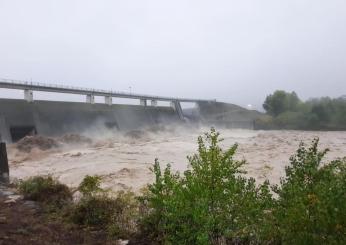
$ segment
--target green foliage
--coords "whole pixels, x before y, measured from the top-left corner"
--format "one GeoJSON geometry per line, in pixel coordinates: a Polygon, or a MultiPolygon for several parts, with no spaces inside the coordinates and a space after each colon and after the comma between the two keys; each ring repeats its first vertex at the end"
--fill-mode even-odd
{"type": "Polygon", "coordinates": [[[267,130],[271,130],[279,128],[279,127],[275,122],[273,117],[269,115],[262,115],[262,116],[257,118],[254,123],[254,128],[257,129],[267,130]]]}
{"type": "Polygon", "coordinates": [[[288,93],[284,91],[280,90],[276,90],[272,95],[267,96],[263,105],[263,107],[267,112],[269,114],[273,116],[277,116],[281,113],[285,112],[286,111],[296,111],[300,102],[300,100],[295,92],[288,93]]]}
{"type": "Polygon", "coordinates": [[[301,128],[305,128],[307,124],[307,119],[305,114],[300,112],[297,112],[287,111],[278,115],[274,120],[276,125],[280,128],[292,129],[296,129],[297,127],[301,128]]]}
{"type": "Polygon", "coordinates": [[[327,151],[318,151],[318,139],[314,139],[311,147],[307,148],[304,144],[301,144],[295,156],[291,157],[290,164],[286,169],[286,177],[281,180],[280,186],[275,186],[274,190],[278,195],[277,206],[274,210],[274,215],[279,226],[279,235],[283,244],[346,244],[346,160],[340,160],[333,161],[327,164],[322,164],[322,160],[327,151]]]}
{"type": "Polygon", "coordinates": [[[98,193],[103,190],[100,187],[101,181],[101,177],[96,175],[92,176],[86,175],[80,184],[78,188],[79,191],[85,196],[90,196],[96,193],[98,193]]]}
{"type": "Polygon", "coordinates": [[[104,228],[110,223],[111,219],[111,214],[115,212],[116,206],[112,199],[106,196],[89,196],[91,197],[81,199],[79,203],[75,207],[71,216],[73,221],[77,224],[89,226],[95,226],[100,228],[104,228]]]}
{"type": "Polygon", "coordinates": [[[188,158],[192,167],[181,175],[172,171],[169,165],[163,171],[156,159],[154,166],[155,182],[149,186],[148,192],[143,196],[142,201],[144,217],[140,223],[141,237],[147,237],[159,244],[346,244],[346,159],[341,159],[321,164],[327,150],[318,152],[318,139],[314,140],[310,148],[301,143],[296,155],[290,158],[290,165],[286,167],[286,174],[279,185],[271,186],[266,182],[261,185],[256,185],[254,179],[244,177],[241,168],[245,162],[232,159],[236,150],[236,145],[224,152],[219,146],[219,135],[214,129],[203,137],[198,138],[198,153],[188,158]],[[271,196],[272,190],[276,195],[275,199],[271,196]]]}
{"type": "Polygon", "coordinates": [[[36,176],[20,182],[18,187],[21,194],[23,194],[25,199],[30,200],[42,202],[48,204],[53,204],[55,207],[62,208],[64,204],[69,203],[72,199],[72,193],[66,185],[60,183],[51,176],[36,176]]]}
{"type": "Polygon", "coordinates": [[[117,193],[116,199],[113,199],[116,204],[115,214],[111,216],[111,222],[108,226],[108,233],[113,237],[127,238],[127,239],[133,235],[137,232],[137,226],[138,220],[140,216],[139,211],[139,204],[138,200],[133,192],[126,192],[122,191],[117,193]]]}
{"type": "Polygon", "coordinates": [[[138,201],[135,197],[134,193],[130,192],[119,192],[114,195],[104,190],[100,187],[101,179],[99,176],[91,176],[87,175],[83,180],[79,186],[78,189],[83,195],[79,202],[70,210],[70,216],[72,221],[77,224],[100,229],[105,229],[111,237],[120,238],[128,238],[136,231],[137,223],[137,219],[139,214],[138,210],[139,206],[138,201]]]}
{"type": "Polygon", "coordinates": [[[273,92],[275,93],[266,97],[263,107],[268,115],[272,116],[272,120],[261,118],[256,121],[256,128],[263,129],[276,129],[280,128],[293,129],[307,129],[342,130],[346,130],[346,99],[342,98],[332,99],[328,97],[325,97],[317,99],[311,99],[305,102],[301,102],[300,100],[294,92],[290,93],[281,90],[273,92]]]}
{"type": "Polygon", "coordinates": [[[270,215],[265,211],[271,207],[272,201],[268,182],[256,187],[254,179],[242,177],[243,172],[241,168],[245,162],[233,160],[233,156],[236,150],[237,144],[224,152],[219,146],[219,134],[213,129],[203,137],[198,137],[198,153],[188,158],[191,166],[190,170],[185,171],[181,177],[178,173],[173,173],[169,165],[162,171],[158,162],[156,160],[153,171],[156,177],[155,182],[149,186],[149,194],[142,199],[147,206],[147,214],[142,223],[142,232],[146,233],[155,241],[166,244],[220,244],[227,241],[255,241],[259,242],[271,238],[264,232],[267,228],[265,217],[270,215]]]}
{"type": "Polygon", "coordinates": [[[87,198],[82,198],[75,206],[72,211],[71,216],[72,221],[77,224],[100,229],[105,229],[111,237],[122,238],[127,238],[136,232],[138,214],[138,202],[133,193],[129,192],[119,192],[115,198],[105,194],[92,196],[88,196],[87,198]]]}

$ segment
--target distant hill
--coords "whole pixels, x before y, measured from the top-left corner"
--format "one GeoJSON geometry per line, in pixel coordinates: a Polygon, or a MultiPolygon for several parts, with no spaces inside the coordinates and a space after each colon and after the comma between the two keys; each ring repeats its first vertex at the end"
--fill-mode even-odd
{"type": "Polygon", "coordinates": [[[221,126],[229,128],[253,128],[253,124],[256,119],[264,115],[264,114],[259,112],[255,110],[249,110],[234,104],[219,102],[200,102],[197,109],[192,109],[184,110],[184,114],[186,113],[187,116],[195,117],[199,117],[199,121],[200,120],[205,123],[217,126],[221,126]]]}

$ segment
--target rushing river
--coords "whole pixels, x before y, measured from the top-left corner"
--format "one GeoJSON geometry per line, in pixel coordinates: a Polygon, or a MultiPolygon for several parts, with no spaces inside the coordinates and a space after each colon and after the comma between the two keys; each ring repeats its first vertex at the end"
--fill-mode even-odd
{"type": "MultiPolygon", "coordinates": [[[[149,169],[157,157],[162,165],[171,163],[173,169],[183,171],[189,166],[186,156],[195,153],[197,149],[197,137],[209,130],[205,128],[195,129],[175,128],[159,132],[141,132],[127,137],[119,133],[110,134],[108,133],[98,134],[91,144],[65,146],[44,151],[35,149],[28,153],[18,151],[14,145],[9,146],[10,174],[12,178],[20,179],[35,175],[51,174],[55,176],[61,181],[72,187],[76,187],[85,175],[101,175],[103,179],[103,186],[115,190],[130,189],[137,191],[145,185],[153,180],[153,176],[149,169]]],[[[249,176],[255,177],[259,181],[269,180],[276,184],[284,173],[284,166],[288,164],[290,156],[295,153],[301,140],[309,144],[315,137],[320,137],[320,147],[330,149],[326,159],[333,159],[346,156],[346,132],[287,131],[263,131],[219,129],[221,136],[224,140],[221,144],[225,149],[236,143],[240,144],[236,155],[236,159],[246,159],[247,163],[245,167],[249,176]]]]}

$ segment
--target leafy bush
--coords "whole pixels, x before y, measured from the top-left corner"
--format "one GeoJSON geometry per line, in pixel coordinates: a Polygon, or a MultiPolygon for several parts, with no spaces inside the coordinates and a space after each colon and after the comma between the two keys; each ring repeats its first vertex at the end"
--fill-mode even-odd
{"type": "Polygon", "coordinates": [[[198,138],[198,153],[188,158],[192,169],[184,172],[182,176],[178,173],[173,173],[169,165],[162,171],[158,161],[156,161],[153,170],[156,177],[155,182],[149,186],[149,192],[141,201],[147,205],[147,213],[141,223],[141,231],[159,243],[168,244],[222,244],[226,242],[233,242],[260,241],[270,239],[267,234],[266,217],[270,217],[270,212],[265,212],[272,207],[272,198],[270,192],[269,184],[265,183],[257,187],[254,179],[241,176],[245,172],[240,169],[245,162],[232,159],[238,145],[235,145],[225,152],[217,145],[221,141],[218,133],[213,129],[203,137],[198,138]]]}
{"type": "Polygon", "coordinates": [[[296,154],[290,158],[290,165],[286,167],[286,174],[279,185],[271,186],[266,182],[258,186],[253,179],[243,177],[241,168],[245,162],[233,160],[233,156],[236,150],[236,145],[224,152],[218,145],[220,141],[218,133],[213,129],[204,138],[198,137],[198,154],[188,158],[192,169],[186,171],[181,175],[172,171],[169,165],[163,171],[156,159],[154,166],[155,182],[149,186],[148,192],[141,199],[144,215],[140,223],[141,237],[149,238],[159,244],[346,244],[346,159],[341,159],[322,164],[322,160],[328,150],[318,151],[318,139],[314,140],[310,148],[301,144],[296,154]],[[272,190],[277,195],[274,199],[271,194],[272,190]]]}
{"type": "Polygon", "coordinates": [[[57,207],[61,208],[65,204],[72,200],[72,193],[66,185],[60,183],[51,176],[35,176],[23,181],[19,182],[19,191],[23,194],[25,199],[42,202],[48,204],[52,204],[57,207]]]}
{"type": "Polygon", "coordinates": [[[111,215],[115,212],[116,208],[116,204],[113,199],[105,195],[100,196],[90,196],[86,198],[82,198],[75,206],[72,214],[72,220],[77,224],[89,226],[93,226],[101,228],[106,228],[111,221],[111,215]]]}
{"type": "Polygon", "coordinates": [[[92,176],[86,175],[80,184],[78,188],[79,191],[85,196],[90,196],[97,193],[101,192],[103,190],[100,188],[101,182],[101,177],[96,175],[92,176]]]}
{"type": "Polygon", "coordinates": [[[314,139],[311,147],[307,148],[304,144],[301,144],[295,156],[291,157],[290,162],[290,166],[286,167],[286,177],[281,180],[280,186],[275,186],[274,190],[278,195],[277,206],[274,210],[275,217],[279,226],[279,233],[282,243],[287,244],[346,244],[346,160],[337,160],[323,165],[322,160],[327,151],[318,151],[318,139],[314,139]]]}
{"type": "Polygon", "coordinates": [[[275,124],[281,128],[291,129],[302,128],[306,128],[307,126],[307,119],[305,114],[301,112],[294,112],[289,111],[279,114],[274,120],[275,124]]]}
{"type": "Polygon", "coordinates": [[[117,203],[115,212],[112,216],[111,222],[108,226],[108,233],[113,237],[128,238],[134,234],[137,230],[137,226],[138,220],[140,216],[139,209],[139,203],[134,193],[121,191],[122,192],[118,192],[114,202],[117,203]]]}
{"type": "Polygon", "coordinates": [[[259,117],[254,121],[254,129],[271,130],[279,128],[279,126],[274,122],[274,118],[272,116],[268,115],[263,115],[259,117]]]}
{"type": "Polygon", "coordinates": [[[120,238],[127,238],[136,231],[138,214],[138,202],[133,192],[119,192],[114,196],[100,187],[101,178],[98,176],[89,176],[87,175],[80,184],[78,189],[83,195],[81,199],[74,207],[71,212],[71,218],[74,223],[81,225],[102,229],[106,229],[110,236],[120,238]]]}

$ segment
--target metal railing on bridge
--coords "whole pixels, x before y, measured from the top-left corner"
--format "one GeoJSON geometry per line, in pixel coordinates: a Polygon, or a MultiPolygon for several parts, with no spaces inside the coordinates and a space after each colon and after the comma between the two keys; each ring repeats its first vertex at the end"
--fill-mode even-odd
{"type": "Polygon", "coordinates": [[[86,95],[99,96],[105,96],[122,98],[139,99],[147,100],[168,101],[191,102],[211,102],[217,100],[206,100],[186,98],[170,97],[150,95],[145,94],[131,93],[124,92],[111,90],[95,89],[73,86],[61,85],[46,83],[24,81],[8,79],[0,79],[0,88],[12,89],[16,89],[36,91],[40,91],[62,93],[66,93],[86,95]]]}

